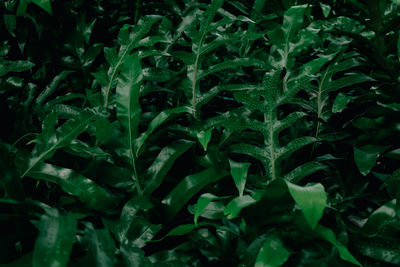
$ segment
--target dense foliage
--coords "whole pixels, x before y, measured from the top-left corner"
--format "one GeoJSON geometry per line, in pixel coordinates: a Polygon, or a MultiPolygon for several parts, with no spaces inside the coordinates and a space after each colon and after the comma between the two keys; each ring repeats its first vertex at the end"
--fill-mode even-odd
{"type": "Polygon", "coordinates": [[[376,266],[400,265],[400,142],[400,2],[387,0],[347,1],[287,0],[283,1],[191,0],[178,1],[78,0],[5,0],[0,3],[0,69],[1,131],[0,150],[1,263],[10,266],[376,266]]]}

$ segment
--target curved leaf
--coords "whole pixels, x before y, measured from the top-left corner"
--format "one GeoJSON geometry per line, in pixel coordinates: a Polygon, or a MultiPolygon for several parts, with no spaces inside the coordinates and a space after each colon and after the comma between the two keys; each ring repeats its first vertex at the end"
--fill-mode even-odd
{"type": "Polygon", "coordinates": [[[343,260],[347,261],[359,266],[362,266],[351,254],[344,245],[337,241],[333,231],[330,229],[321,225],[317,225],[314,230],[314,234],[315,233],[321,238],[327,241],[333,245],[337,248],[340,256],[343,260]]]}
{"type": "Polygon", "coordinates": [[[166,212],[169,218],[173,217],[192,197],[195,194],[205,186],[208,184],[215,182],[226,176],[228,174],[226,171],[218,170],[214,168],[210,168],[202,171],[185,177],[161,202],[166,206],[166,212]]]}
{"type": "Polygon", "coordinates": [[[119,203],[119,198],[111,194],[104,188],[100,186],[93,181],[70,169],[64,168],[49,164],[43,163],[44,164],[37,165],[26,174],[33,178],[48,181],[59,185],[65,192],[77,197],[81,201],[90,207],[97,210],[105,212],[111,212],[119,203]]]}
{"type": "Polygon", "coordinates": [[[188,142],[179,142],[179,141],[163,148],[160,152],[157,157],[152,164],[146,171],[144,180],[145,186],[143,193],[149,194],[155,190],[162,182],[169,169],[171,168],[177,158],[187,151],[193,144],[188,142]]]}
{"type": "Polygon", "coordinates": [[[249,195],[241,195],[231,200],[227,205],[224,210],[224,214],[229,220],[235,218],[239,214],[242,209],[247,207],[257,202],[249,195]]]}

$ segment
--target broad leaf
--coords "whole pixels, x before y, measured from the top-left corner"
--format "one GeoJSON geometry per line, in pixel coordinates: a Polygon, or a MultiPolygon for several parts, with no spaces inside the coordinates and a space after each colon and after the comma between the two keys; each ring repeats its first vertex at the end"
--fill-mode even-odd
{"type": "Polygon", "coordinates": [[[289,191],[294,200],[301,210],[307,222],[312,229],[315,228],[322,216],[326,205],[327,199],[327,195],[322,184],[317,184],[306,186],[301,186],[288,182],[286,182],[289,191]]]}
{"type": "Polygon", "coordinates": [[[267,235],[266,239],[259,252],[254,267],[276,267],[280,266],[286,262],[289,257],[291,253],[286,249],[281,239],[275,234],[270,234],[272,235],[267,235]]]}

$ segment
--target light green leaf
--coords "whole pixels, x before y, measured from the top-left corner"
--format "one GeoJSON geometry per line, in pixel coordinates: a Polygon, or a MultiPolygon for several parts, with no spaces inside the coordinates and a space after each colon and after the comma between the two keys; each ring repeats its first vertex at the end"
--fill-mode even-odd
{"type": "Polygon", "coordinates": [[[230,220],[237,217],[237,216],[243,208],[245,208],[257,202],[249,195],[241,195],[231,200],[227,205],[224,210],[224,215],[230,220]]]}
{"type": "Polygon", "coordinates": [[[194,222],[196,226],[198,225],[197,222],[199,217],[207,206],[209,205],[211,201],[219,199],[219,197],[209,193],[204,193],[206,194],[201,195],[198,200],[194,208],[194,222]]]}
{"type": "Polygon", "coordinates": [[[52,15],[52,11],[51,2],[50,0],[30,0],[34,3],[50,14],[52,15]]]}
{"type": "Polygon", "coordinates": [[[248,163],[236,162],[230,159],[229,159],[231,175],[239,192],[239,195],[242,196],[244,191],[245,185],[246,183],[248,170],[251,164],[252,163],[248,163]]]}
{"type": "Polygon", "coordinates": [[[326,205],[327,199],[327,195],[322,184],[319,183],[317,184],[305,186],[300,186],[286,181],[288,188],[289,192],[301,210],[305,218],[311,229],[315,228],[322,216],[326,205]]]}
{"type": "Polygon", "coordinates": [[[345,94],[341,93],[339,93],[336,98],[333,104],[332,108],[332,112],[334,113],[338,113],[342,111],[347,105],[351,100],[352,98],[349,96],[345,94]]]}
{"type": "Polygon", "coordinates": [[[328,17],[331,10],[331,7],[329,5],[319,2],[321,3],[319,3],[323,13],[323,14],[326,19],[328,17]]]}
{"type": "Polygon", "coordinates": [[[257,267],[278,267],[282,265],[286,262],[289,257],[291,253],[286,249],[281,239],[275,234],[272,234],[268,236],[267,235],[266,239],[259,252],[254,266],[257,267]]]}
{"type": "Polygon", "coordinates": [[[209,129],[205,131],[201,131],[197,133],[197,137],[200,143],[203,147],[204,151],[207,151],[207,147],[209,142],[211,139],[212,132],[212,128],[209,129]]]}
{"type": "Polygon", "coordinates": [[[74,241],[77,228],[77,223],[75,219],[68,215],[61,215],[56,209],[52,209],[41,217],[38,228],[39,228],[39,234],[35,242],[32,264],[33,267],[55,267],[53,266],[62,267],[67,266],[74,241]]]}

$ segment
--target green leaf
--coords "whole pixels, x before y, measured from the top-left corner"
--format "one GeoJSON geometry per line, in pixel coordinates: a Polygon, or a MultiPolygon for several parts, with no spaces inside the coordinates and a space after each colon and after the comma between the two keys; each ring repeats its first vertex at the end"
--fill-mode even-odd
{"type": "Polygon", "coordinates": [[[138,135],[138,127],[141,111],[141,107],[139,101],[139,96],[140,88],[143,77],[141,67],[137,53],[135,53],[126,57],[121,67],[121,71],[119,76],[117,79],[116,98],[117,108],[117,118],[124,130],[127,137],[127,146],[129,153],[130,163],[136,176],[136,155],[134,147],[134,140],[138,135]]]}
{"type": "Polygon", "coordinates": [[[153,240],[150,242],[159,242],[163,240],[168,237],[173,236],[183,236],[191,232],[195,229],[196,229],[196,225],[192,224],[183,224],[174,228],[170,231],[164,236],[161,239],[157,240],[153,240]]]}
{"type": "Polygon", "coordinates": [[[178,107],[170,109],[167,109],[159,113],[150,123],[146,131],[140,135],[140,136],[136,141],[136,155],[139,155],[140,150],[147,139],[153,131],[154,131],[161,125],[166,121],[168,120],[174,115],[181,113],[190,112],[190,108],[185,106],[181,107],[178,107]]]}
{"type": "MultiPolygon", "coordinates": [[[[49,131],[45,130],[38,136],[38,140],[37,144],[32,152],[32,154],[23,167],[21,171],[21,177],[28,175],[30,171],[43,161],[53,156],[53,155],[57,149],[67,146],[73,140],[87,129],[89,123],[96,119],[101,118],[102,115],[97,110],[86,109],[81,112],[75,117],[67,121],[54,132],[50,129],[49,131]]],[[[52,124],[55,125],[55,119],[52,124]]]]}
{"type": "Polygon", "coordinates": [[[241,210],[257,202],[251,196],[247,195],[241,195],[231,200],[227,205],[224,211],[224,215],[230,220],[237,217],[241,210]]]}
{"type": "Polygon", "coordinates": [[[239,67],[248,67],[252,66],[262,68],[266,67],[264,61],[256,59],[250,58],[237,58],[239,59],[227,60],[222,63],[217,64],[210,67],[206,69],[208,70],[198,71],[198,74],[197,79],[199,80],[204,78],[211,74],[219,72],[228,69],[233,69],[239,67]]]}
{"type": "Polygon", "coordinates": [[[116,98],[117,110],[117,117],[121,125],[128,133],[129,142],[131,149],[133,146],[132,141],[137,135],[137,128],[141,111],[141,107],[139,103],[139,92],[141,83],[143,76],[141,72],[141,67],[137,53],[129,55],[122,64],[120,74],[117,80],[116,98]]]}
{"type": "Polygon", "coordinates": [[[39,108],[46,99],[47,98],[53,93],[61,81],[63,81],[67,76],[73,72],[74,71],[63,71],[55,77],[53,79],[39,95],[36,99],[36,101],[35,102],[38,107],[39,108]]]}
{"type": "Polygon", "coordinates": [[[116,248],[113,240],[108,230],[104,229],[94,229],[93,225],[89,222],[90,223],[85,223],[85,234],[84,238],[89,244],[89,249],[91,252],[93,258],[92,261],[96,262],[96,266],[103,267],[110,267],[114,266],[114,261],[116,248]]]}
{"type": "Polygon", "coordinates": [[[37,267],[43,267],[50,266],[48,267],[58,266],[62,267],[67,265],[72,248],[72,246],[75,241],[75,236],[77,228],[77,221],[68,215],[62,215],[55,209],[51,209],[49,213],[43,214],[38,225],[39,233],[35,243],[33,255],[32,266],[37,267]]]}
{"type": "MultiPolygon", "coordinates": [[[[102,89],[104,97],[104,107],[108,106],[110,92],[115,86],[115,81],[118,76],[121,66],[125,63],[126,58],[131,57],[130,53],[137,44],[140,39],[149,32],[153,24],[159,20],[161,16],[152,15],[148,15],[141,18],[131,31],[131,26],[126,25],[121,29],[118,37],[121,44],[120,48],[118,52],[118,59],[110,59],[110,57],[106,57],[115,64],[111,65],[107,73],[111,74],[105,79],[103,79],[104,83],[102,83],[102,89]]],[[[111,58],[114,58],[114,54],[111,58]]]]}
{"type": "Polygon", "coordinates": [[[311,174],[320,170],[324,170],[327,169],[327,166],[321,163],[313,161],[311,161],[297,167],[288,173],[284,176],[284,179],[292,183],[296,184],[299,182],[305,177],[311,174]]]}
{"type": "Polygon", "coordinates": [[[155,190],[162,182],[165,176],[174,163],[176,159],[188,150],[194,143],[178,141],[163,148],[160,152],[157,157],[152,164],[147,170],[145,174],[145,187],[143,193],[149,194],[155,190]]]}
{"type": "Polygon", "coordinates": [[[121,250],[122,257],[126,265],[126,266],[137,267],[148,267],[152,266],[152,265],[149,259],[145,256],[143,251],[141,249],[127,245],[123,245],[120,250],[121,250]]]}
{"type": "Polygon", "coordinates": [[[204,151],[207,151],[207,147],[209,142],[211,139],[212,132],[212,128],[209,129],[205,131],[201,131],[197,133],[197,137],[200,143],[203,147],[204,151]]]}
{"type": "Polygon", "coordinates": [[[35,64],[29,61],[18,60],[16,61],[2,61],[2,63],[0,65],[0,77],[5,75],[9,73],[10,72],[22,72],[28,70],[29,70],[35,66],[35,64]]]}
{"type": "Polygon", "coordinates": [[[314,233],[318,235],[321,238],[327,241],[337,248],[339,253],[340,257],[344,260],[359,266],[362,266],[351,254],[344,245],[341,244],[336,238],[333,231],[330,229],[321,225],[317,225],[314,230],[314,233]]]}
{"type": "Polygon", "coordinates": [[[224,171],[213,168],[209,168],[202,171],[185,177],[161,202],[166,206],[166,212],[169,218],[173,217],[193,196],[195,194],[205,186],[209,184],[217,181],[226,176],[228,173],[224,171]]]}
{"type": "Polygon", "coordinates": [[[375,165],[379,154],[379,151],[367,151],[354,147],[354,159],[357,166],[361,174],[365,176],[368,174],[375,165]]]}
{"type": "Polygon", "coordinates": [[[34,3],[50,14],[52,15],[51,1],[49,0],[30,0],[34,3]]]}
{"type": "Polygon", "coordinates": [[[358,73],[356,75],[346,76],[329,82],[326,90],[330,91],[334,91],[345,87],[364,82],[371,81],[376,81],[376,80],[364,74],[358,73]]]}
{"type": "Polygon", "coordinates": [[[286,249],[281,239],[275,234],[270,234],[272,235],[267,235],[266,240],[259,251],[254,267],[278,267],[282,265],[286,262],[289,257],[291,253],[286,249]]]}
{"type": "Polygon", "coordinates": [[[332,8],[328,5],[320,2],[321,3],[319,3],[323,13],[324,17],[327,18],[329,16],[331,9],[332,8]]]}
{"type": "Polygon", "coordinates": [[[119,204],[119,198],[111,194],[104,188],[100,186],[93,181],[70,169],[65,168],[45,163],[37,165],[29,171],[27,175],[36,179],[48,181],[58,185],[67,193],[77,197],[82,202],[94,209],[104,212],[112,212],[115,207],[119,204]]]}
{"type": "Polygon", "coordinates": [[[315,228],[322,216],[326,205],[327,199],[327,195],[322,184],[319,183],[317,184],[306,186],[300,186],[286,181],[288,188],[289,192],[301,210],[305,218],[311,229],[315,228]]]}
{"type": "Polygon", "coordinates": [[[347,105],[351,100],[352,98],[345,94],[341,93],[339,93],[334,101],[332,108],[332,112],[334,113],[338,113],[342,111],[347,105]]]}
{"type": "Polygon", "coordinates": [[[375,237],[381,230],[383,228],[391,221],[396,217],[396,207],[397,201],[398,200],[394,199],[386,203],[374,211],[368,218],[367,222],[363,225],[362,230],[362,234],[366,236],[370,236],[375,237]]]}
{"type": "Polygon", "coordinates": [[[206,194],[203,194],[199,197],[194,209],[194,223],[197,227],[197,222],[199,217],[203,212],[206,207],[214,200],[220,199],[219,198],[219,197],[209,193],[204,193],[206,194]]]}
{"type": "Polygon", "coordinates": [[[16,16],[14,15],[5,14],[3,17],[4,17],[4,20],[6,28],[10,35],[15,38],[15,32],[14,32],[16,28],[16,16]]]}
{"type": "Polygon", "coordinates": [[[245,185],[246,183],[248,170],[251,164],[252,163],[248,163],[236,162],[230,159],[229,159],[231,175],[239,192],[239,195],[242,196],[244,191],[245,185]]]}

